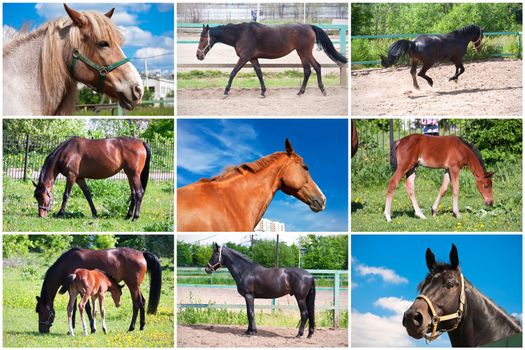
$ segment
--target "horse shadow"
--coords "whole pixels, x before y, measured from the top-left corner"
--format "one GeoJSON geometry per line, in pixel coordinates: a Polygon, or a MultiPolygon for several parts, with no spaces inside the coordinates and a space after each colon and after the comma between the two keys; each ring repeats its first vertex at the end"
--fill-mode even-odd
{"type": "Polygon", "coordinates": [[[363,210],[364,208],[363,204],[358,202],[352,201],[351,204],[351,213],[354,213],[358,211],[359,210],[363,210]]]}
{"type": "Polygon", "coordinates": [[[417,96],[408,95],[408,98],[413,99],[418,99],[423,98],[430,97],[435,94],[440,96],[457,95],[467,93],[473,93],[493,91],[504,91],[509,90],[522,89],[522,86],[515,87],[492,88],[467,88],[458,90],[448,91],[429,91],[430,93],[417,96]]]}
{"type": "MultiPolygon", "coordinates": [[[[225,326],[217,325],[192,325],[191,327],[195,329],[207,331],[214,333],[223,334],[228,334],[235,335],[239,336],[252,337],[245,334],[245,330],[234,327],[225,326]]],[[[269,338],[282,337],[282,335],[269,331],[258,329],[256,336],[269,338]]]]}

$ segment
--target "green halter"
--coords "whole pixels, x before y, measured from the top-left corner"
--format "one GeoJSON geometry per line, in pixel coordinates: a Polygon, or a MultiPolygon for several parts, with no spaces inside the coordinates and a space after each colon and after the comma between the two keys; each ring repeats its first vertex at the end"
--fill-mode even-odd
{"type": "Polygon", "coordinates": [[[129,58],[125,58],[119,61],[114,63],[107,66],[101,66],[93,62],[84,55],[80,53],[78,49],[74,49],[72,53],[72,58],[71,62],[69,66],[69,70],[72,75],[74,75],[74,72],[77,61],[79,60],[86,64],[89,67],[97,71],[99,75],[99,80],[98,85],[96,91],[101,93],[102,91],[107,74],[125,63],[129,62],[129,58]]]}

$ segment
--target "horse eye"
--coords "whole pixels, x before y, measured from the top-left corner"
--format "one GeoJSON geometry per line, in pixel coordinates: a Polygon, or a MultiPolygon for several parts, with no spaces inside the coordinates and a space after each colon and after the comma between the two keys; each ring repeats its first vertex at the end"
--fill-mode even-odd
{"type": "Polygon", "coordinates": [[[446,285],[445,285],[447,289],[451,289],[454,285],[455,284],[451,281],[447,281],[446,285]]]}
{"type": "Polygon", "coordinates": [[[104,41],[99,41],[97,44],[98,47],[102,48],[106,48],[110,46],[109,43],[110,42],[104,41]]]}
{"type": "Polygon", "coordinates": [[[309,170],[307,165],[305,164],[303,164],[302,166],[307,172],[309,170]]]}

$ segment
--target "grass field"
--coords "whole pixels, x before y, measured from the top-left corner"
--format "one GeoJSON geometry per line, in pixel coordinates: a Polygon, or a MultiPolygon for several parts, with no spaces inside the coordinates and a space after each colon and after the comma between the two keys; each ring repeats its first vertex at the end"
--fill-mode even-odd
{"type": "MultiPolygon", "coordinates": [[[[104,335],[101,330],[100,318],[97,323],[97,333],[83,336],[79,317],[75,329],[75,338],[67,335],[68,327],[66,307],[68,299],[67,295],[57,295],[54,306],[56,313],[55,321],[49,334],[42,335],[38,333],[38,318],[35,312],[35,296],[39,294],[45,272],[50,263],[33,253],[24,258],[4,261],[3,278],[3,347],[131,347],[135,348],[144,347],[154,348],[159,347],[174,347],[173,261],[161,260],[163,271],[163,281],[161,298],[157,314],[153,315],[146,315],[146,325],[144,331],[139,331],[137,322],[137,329],[133,332],[127,332],[132,314],[131,298],[127,286],[123,291],[121,308],[116,308],[110,296],[106,300],[106,323],[108,330],[108,334],[104,335]]],[[[147,301],[149,293],[149,278],[146,276],[141,289],[147,301]]]]}
{"type": "Polygon", "coordinates": [[[66,209],[66,216],[62,218],[57,218],[53,216],[60,208],[65,181],[58,181],[53,188],[54,203],[49,217],[45,219],[39,218],[37,212],[37,203],[33,196],[34,188],[30,181],[26,182],[4,178],[3,195],[3,232],[149,232],[173,232],[173,216],[174,188],[172,182],[164,181],[149,181],[147,189],[143,199],[140,218],[136,221],[124,220],[129,204],[130,189],[127,181],[107,180],[88,180],[88,185],[93,196],[93,200],[98,212],[98,218],[92,218],[88,203],[79,187],[75,184],[66,209]]]}
{"type": "MultiPolygon", "coordinates": [[[[174,107],[172,106],[158,107],[144,106],[140,106],[130,111],[124,110],[124,115],[129,116],[174,116],[174,107]]],[[[96,113],[91,110],[86,111],[80,110],[75,110],[74,115],[79,116],[111,116],[111,109],[105,109],[96,113]]]]}
{"type": "Polygon", "coordinates": [[[522,227],[522,174],[521,163],[515,162],[500,163],[487,168],[497,173],[493,179],[494,207],[485,206],[482,198],[476,188],[474,178],[468,169],[461,170],[460,181],[459,208],[462,216],[459,220],[452,215],[452,194],[450,188],[441,201],[438,215],[433,219],[430,209],[434,202],[443,178],[444,170],[434,170],[421,167],[417,170],[415,193],[419,204],[427,219],[423,220],[415,217],[413,208],[404,188],[404,179],[400,182],[395,193],[392,208],[392,223],[387,223],[383,215],[387,185],[392,172],[389,166],[389,155],[378,152],[366,152],[360,151],[352,161],[352,179],[351,228],[352,232],[382,232],[386,231],[399,232],[441,231],[450,232],[477,232],[481,231],[498,232],[519,232],[522,227]]]}

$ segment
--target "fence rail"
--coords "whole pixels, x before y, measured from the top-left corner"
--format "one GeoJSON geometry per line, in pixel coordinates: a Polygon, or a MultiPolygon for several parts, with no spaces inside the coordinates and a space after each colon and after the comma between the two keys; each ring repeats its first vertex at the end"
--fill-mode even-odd
{"type": "MultiPolygon", "coordinates": [[[[114,103],[87,104],[78,104],[74,107],[78,110],[86,111],[91,110],[98,113],[104,110],[110,110],[112,116],[115,115],[121,116],[125,115],[124,109],[116,102],[114,103]]],[[[143,100],[139,106],[149,105],[153,105],[161,107],[165,106],[174,106],[174,98],[167,98],[169,99],[149,100],[143,100]]]]}

